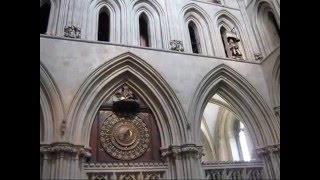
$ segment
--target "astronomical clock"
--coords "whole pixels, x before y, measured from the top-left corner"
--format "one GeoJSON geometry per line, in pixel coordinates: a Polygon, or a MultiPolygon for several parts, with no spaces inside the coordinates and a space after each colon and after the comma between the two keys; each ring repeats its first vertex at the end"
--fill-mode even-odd
{"type": "Polygon", "coordinates": [[[124,85],[115,92],[112,97],[103,103],[99,109],[92,127],[90,141],[92,157],[90,161],[97,162],[113,162],[120,161],[141,162],[160,161],[160,141],[159,132],[151,110],[125,83],[124,85]]]}

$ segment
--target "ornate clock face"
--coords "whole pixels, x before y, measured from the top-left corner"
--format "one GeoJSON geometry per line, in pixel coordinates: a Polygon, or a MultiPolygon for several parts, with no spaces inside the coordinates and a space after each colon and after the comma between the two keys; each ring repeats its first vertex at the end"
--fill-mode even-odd
{"type": "Polygon", "coordinates": [[[119,117],[114,114],[105,119],[102,125],[100,133],[100,141],[105,151],[111,156],[117,159],[126,160],[132,160],[137,158],[144,154],[148,148],[150,143],[150,132],[148,128],[144,122],[137,115],[132,119],[123,117],[119,117]]]}

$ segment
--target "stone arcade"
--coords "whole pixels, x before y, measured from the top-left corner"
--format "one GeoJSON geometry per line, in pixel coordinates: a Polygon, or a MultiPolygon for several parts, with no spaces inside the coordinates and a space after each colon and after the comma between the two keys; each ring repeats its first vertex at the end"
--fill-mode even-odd
{"type": "Polygon", "coordinates": [[[280,179],[280,0],[76,0],[40,0],[40,179],[117,179],[121,180],[134,179],[280,179]]]}

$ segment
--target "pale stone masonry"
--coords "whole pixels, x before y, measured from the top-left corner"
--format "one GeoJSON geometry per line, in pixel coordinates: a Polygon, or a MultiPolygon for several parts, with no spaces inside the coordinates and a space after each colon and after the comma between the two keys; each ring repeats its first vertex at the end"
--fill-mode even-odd
{"type": "Polygon", "coordinates": [[[280,0],[103,0],[40,0],[40,9],[43,8],[43,14],[48,13],[48,18],[39,21],[46,24],[40,30],[40,174],[42,179],[261,179],[280,179],[280,0]],[[152,112],[158,128],[161,140],[159,152],[162,158],[161,162],[91,162],[92,148],[90,144],[91,131],[97,111],[104,101],[124,82],[144,99],[152,112]],[[209,145],[205,145],[202,139],[201,123],[207,103],[214,103],[227,109],[245,124],[250,138],[249,150],[254,160],[247,162],[232,160],[232,152],[227,153],[227,147],[218,147],[212,142],[210,148],[213,152],[210,162],[204,162],[203,151],[208,152],[209,145]],[[100,27],[99,14],[103,8],[108,17],[108,42],[99,40],[100,27]],[[148,26],[144,31],[139,26],[142,13],[148,26]],[[224,152],[226,158],[230,157],[226,162],[220,159],[224,152]],[[212,98],[217,93],[223,101],[212,98]],[[49,11],[44,9],[46,4],[49,11]]]}

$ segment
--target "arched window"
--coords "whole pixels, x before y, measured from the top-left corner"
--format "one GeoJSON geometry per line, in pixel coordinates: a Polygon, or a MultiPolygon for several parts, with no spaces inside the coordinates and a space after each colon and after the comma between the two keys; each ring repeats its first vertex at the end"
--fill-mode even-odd
{"type": "Polygon", "coordinates": [[[47,31],[49,19],[50,12],[51,6],[50,1],[46,1],[40,8],[40,34],[45,34],[47,31]]]}
{"type": "Polygon", "coordinates": [[[249,151],[246,136],[245,130],[246,131],[244,126],[242,122],[238,120],[234,122],[234,126],[235,136],[236,141],[240,160],[249,161],[251,160],[249,151]]]}
{"type": "Polygon", "coordinates": [[[193,54],[194,53],[198,53],[196,54],[200,53],[200,45],[199,38],[196,25],[192,22],[190,22],[188,26],[191,43],[192,49],[193,54]]]}
{"type": "Polygon", "coordinates": [[[98,35],[98,41],[104,41],[109,42],[110,40],[110,19],[107,8],[104,7],[104,8],[100,10],[99,17],[98,35]]]}
{"type": "Polygon", "coordinates": [[[220,32],[223,44],[226,57],[229,57],[228,54],[226,43],[227,43],[226,30],[224,27],[221,27],[220,30],[220,32]]]}
{"type": "Polygon", "coordinates": [[[140,46],[149,47],[150,47],[151,42],[150,44],[149,32],[148,19],[146,15],[145,14],[141,14],[139,18],[139,24],[140,40],[140,46]]]}

